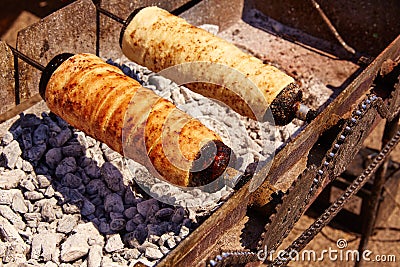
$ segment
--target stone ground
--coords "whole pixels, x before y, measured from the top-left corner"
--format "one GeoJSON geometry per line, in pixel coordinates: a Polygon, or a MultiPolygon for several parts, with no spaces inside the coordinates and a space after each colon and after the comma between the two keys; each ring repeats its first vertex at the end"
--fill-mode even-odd
{"type": "MultiPolygon", "coordinates": [[[[8,42],[10,44],[15,45],[16,35],[17,31],[35,22],[41,17],[43,17],[52,11],[67,3],[69,1],[24,1],[24,3],[18,3],[22,1],[13,1],[5,0],[0,11],[0,31],[1,39],[8,42]]],[[[396,262],[392,263],[384,262],[386,263],[370,262],[364,266],[397,266],[400,259],[400,206],[397,204],[390,217],[387,221],[378,226],[376,233],[371,239],[368,249],[372,251],[371,258],[377,255],[396,255],[396,262]]],[[[353,233],[347,232],[328,226],[305,248],[308,250],[314,250],[318,253],[325,249],[337,249],[337,239],[343,239],[347,241],[347,246],[344,250],[356,249],[360,239],[359,235],[353,233]]],[[[353,266],[355,262],[337,261],[332,261],[326,256],[324,261],[314,263],[307,261],[292,262],[289,266],[336,266],[340,264],[340,266],[353,266]]],[[[297,224],[292,232],[282,246],[282,249],[286,245],[311,224],[313,220],[310,216],[303,216],[297,224]]],[[[382,128],[381,126],[378,131],[375,131],[366,143],[370,147],[379,148],[379,132],[382,128]]],[[[392,155],[396,161],[400,161],[400,148],[397,148],[392,155]]],[[[395,197],[398,204],[400,203],[400,193],[395,197]]]]}

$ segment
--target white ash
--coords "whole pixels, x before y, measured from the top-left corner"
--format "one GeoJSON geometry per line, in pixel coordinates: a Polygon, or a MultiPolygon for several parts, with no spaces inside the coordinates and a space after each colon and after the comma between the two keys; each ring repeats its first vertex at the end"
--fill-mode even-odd
{"type": "Polygon", "coordinates": [[[75,129],[53,114],[44,112],[41,117],[31,114],[21,114],[19,119],[11,126],[0,146],[0,229],[2,236],[0,243],[0,264],[27,263],[33,266],[92,266],[128,266],[138,261],[154,265],[166,254],[166,247],[158,244],[161,235],[168,234],[175,238],[176,243],[196,227],[197,223],[189,219],[187,210],[182,207],[167,205],[149,197],[136,185],[123,157],[103,144],[75,129]],[[37,147],[45,147],[44,151],[37,152],[37,147]],[[142,244],[148,245],[146,250],[142,244]]]}

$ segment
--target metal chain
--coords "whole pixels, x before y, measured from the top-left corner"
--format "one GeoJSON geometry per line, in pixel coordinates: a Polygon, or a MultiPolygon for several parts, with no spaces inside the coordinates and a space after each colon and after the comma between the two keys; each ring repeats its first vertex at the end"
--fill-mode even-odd
{"type": "MultiPolygon", "coordinates": [[[[374,168],[379,167],[380,159],[376,167],[372,164],[366,169],[362,176],[358,177],[348,189],[329,209],[314,222],[297,240],[293,242],[291,246],[286,249],[286,253],[284,254],[296,251],[298,252],[306,246],[320,231],[342,208],[345,203],[361,188],[372,174],[376,171],[374,168]],[[371,168],[373,171],[369,171],[371,168]]],[[[353,113],[352,116],[345,125],[330,149],[325,156],[322,164],[316,173],[316,176],[310,190],[310,194],[316,191],[316,189],[320,187],[326,170],[336,155],[344,141],[351,132],[353,128],[363,117],[369,108],[377,105],[373,105],[379,98],[372,94],[365,99],[353,113]]],[[[223,251],[213,259],[208,261],[207,266],[215,267],[226,266],[230,264],[237,264],[260,260],[257,253],[252,251],[223,251]]],[[[276,259],[271,266],[282,266],[287,261],[282,261],[282,256],[281,259],[276,259]]],[[[393,149],[391,148],[384,157],[393,149]]],[[[385,146],[381,153],[385,151],[385,146]]]]}
{"type": "Polygon", "coordinates": [[[269,265],[274,267],[286,265],[291,260],[290,256],[292,252],[300,252],[321,230],[325,226],[330,222],[354,194],[356,194],[371,177],[398,143],[400,139],[400,129],[374,159],[370,165],[364,171],[346,190],[312,225],[286,249],[282,255],[269,265]]]}

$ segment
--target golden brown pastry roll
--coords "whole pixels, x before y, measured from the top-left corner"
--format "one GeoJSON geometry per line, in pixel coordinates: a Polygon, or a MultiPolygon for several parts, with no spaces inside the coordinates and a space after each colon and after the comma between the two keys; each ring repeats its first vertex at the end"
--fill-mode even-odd
{"type": "Polygon", "coordinates": [[[64,119],[74,127],[103,142],[116,151],[144,165],[155,175],[177,185],[184,186],[194,186],[207,184],[222,174],[229,163],[231,150],[222,142],[219,136],[192,117],[180,110],[170,102],[158,96],[152,91],[143,87],[135,80],[123,74],[121,70],[104,62],[103,60],[92,54],[78,54],[66,56],[61,60],[57,57],[50,62],[43,74],[40,84],[40,91],[51,111],[64,119]]]}
{"type": "MultiPolygon", "coordinates": [[[[234,45],[202,29],[192,26],[183,19],[173,15],[159,7],[151,6],[142,9],[130,19],[121,34],[121,47],[125,55],[131,60],[156,72],[162,71],[163,75],[180,83],[182,77],[190,76],[192,80],[201,81],[187,84],[188,88],[202,95],[216,99],[223,102],[242,115],[255,119],[262,120],[266,111],[282,91],[297,89],[294,79],[271,65],[266,65],[260,60],[242,51],[234,45]],[[201,62],[201,64],[190,64],[186,66],[175,68],[171,71],[164,70],[179,64],[201,62]]],[[[293,113],[293,103],[300,99],[297,92],[293,96],[295,101],[289,101],[289,107],[284,107],[279,103],[271,107],[278,124],[285,124],[294,117],[294,114],[279,114],[283,113],[293,113]],[[275,108],[288,109],[274,112],[275,108]],[[287,117],[280,118],[283,115],[287,117]]],[[[285,97],[293,95],[287,93],[285,97]]]]}

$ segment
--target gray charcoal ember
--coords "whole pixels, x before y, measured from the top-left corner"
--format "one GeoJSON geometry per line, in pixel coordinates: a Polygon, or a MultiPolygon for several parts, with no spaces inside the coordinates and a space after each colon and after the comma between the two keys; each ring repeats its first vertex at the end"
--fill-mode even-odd
{"type": "Polygon", "coordinates": [[[41,214],[37,212],[29,212],[24,214],[25,221],[27,222],[27,226],[32,228],[36,228],[38,224],[41,220],[41,214]]]}
{"type": "Polygon", "coordinates": [[[76,204],[83,205],[83,202],[85,198],[77,189],[71,189],[69,192],[69,194],[70,202],[76,204]]]}
{"type": "Polygon", "coordinates": [[[49,261],[45,263],[44,267],[58,267],[60,266],[56,263],[52,261],[49,261]]]}
{"type": "Polygon", "coordinates": [[[158,224],[162,221],[155,216],[156,215],[150,215],[152,216],[148,216],[145,221],[146,223],[151,224],[158,224]]]}
{"type": "Polygon", "coordinates": [[[59,185],[54,188],[58,191],[55,192],[55,197],[58,201],[58,205],[61,205],[70,201],[70,193],[71,189],[70,188],[59,185]]]}
{"type": "Polygon", "coordinates": [[[164,246],[166,241],[172,236],[168,233],[165,233],[161,235],[160,238],[157,243],[158,243],[159,246],[164,246]]]}
{"type": "Polygon", "coordinates": [[[83,205],[81,210],[81,214],[84,216],[88,216],[94,213],[96,209],[95,205],[90,201],[86,198],[84,198],[83,201],[83,205]]]}
{"type": "Polygon", "coordinates": [[[33,235],[31,228],[29,227],[27,227],[23,230],[19,230],[18,232],[21,237],[25,242],[26,244],[30,245],[32,244],[32,240],[34,233],[33,235]]]}
{"type": "Polygon", "coordinates": [[[116,212],[111,212],[110,211],[109,216],[111,220],[118,219],[123,219],[124,217],[122,213],[116,212]]]}
{"type": "Polygon", "coordinates": [[[73,144],[66,146],[62,147],[62,152],[65,157],[79,157],[83,155],[84,154],[84,150],[82,146],[79,144],[73,144]]]}
{"type": "Polygon", "coordinates": [[[45,156],[46,163],[51,169],[55,169],[61,161],[63,159],[62,150],[61,148],[55,147],[57,148],[53,148],[49,149],[45,156]]]}
{"type": "Polygon", "coordinates": [[[96,206],[104,204],[103,203],[103,199],[101,197],[97,196],[94,197],[89,200],[93,203],[91,204],[94,204],[96,206]]]}
{"type": "Polygon", "coordinates": [[[98,179],[92,179],[86,186],[86,193],[90,195],[98,195],[98,192],[101,191],[101,188],[105,188],[106,186],[104,182],[102,180],[98,179]]]}
{"type": "Polygon", "coordinates": [[[191,220],[189,218],[185,218],[182,223],[182,226],[186,226],[188,229],[192,229],[193,224],[191,220]]]}
{"type": "MultiPolygon", "coordinates": [[[[171,92],[171,97],[175,105],[184,105],[185,103],[185,99],[184,95],[180,92],[179,88],[177,88],[175,87],[171,92]]],[[[201,114],[197,114],[201,116],[204,114],[199,113],[201,114]]],[[[198,109],[194,109],[192,110],[196,110],[198,109]]],[[[191,116],[193,116],[192,114],[191,116]]]]}
{"type": "Polygon", "coordinates": [[[66,173],[61,179],[61,184],[63,185],[71,188],[74,189],[78,188],[81,184],[82,186],[82,179],[78,176],[71,173],[66,173]]]}
{"type": "Polygon", "coordinates": [[[136,215],[138,212],[136,207],[130,207],[126,209],[125,208],[123,215],[128,219],[132,219],[134,215],[136,215]]]}
{"type": "Polygon", "coordinates": [[[66,203],[62,205],[62,209],[64,213],[69,214],[79,214],[81,209],[81,207],[79,205],[70,203],[66,203]]]}
{"type": "Polygon", "coordinates": [[[0,205],[11,205],[12,201],[13,194],[11,190],[4,190],[0,189],[0,205]]]}
{"type": "Polygon", "coordinates": [[[124,243],[128,246],[126,247],[132,248],[136,248],[140,247],[140,243],[139,242],[135,237],[135,233],[133,232],[128,232],[130,233],[126,233],[123,237],[124,243]]]}
{"type": "Polygon", "coordinates": [[[80,220],[79,215],[65,215],[61,218],[63,219],[58,220],[57,231],[57,232],[67,234],[71,232],[75,227],[78,224],[79,218],[80,220]]]}
{"type": "Polygon", "coordinates": [[[22,163],[24,160],[20,157],[18,157],[16,162],[15,167],[17,169],[22,169],[22,163]]]}
{"type": "Polygon", "coordinates": [[[153,74],[149,76],[148,81],[149,85],[153,85],[156,86],[157,90],[162,91],[166,91],[166,89],[170,89],[171,81],[172,80],[167,79],[160,75],[156,74],[153,74]]]}
{"type": "Polygon", "coordinates": [[[6,146],[5,146],[3,150],[3,154],[2,154],[6,162],[6,166],[11,169],[14,169],[15,166],[19,157],[22,155],[22,151],[20,147],[18,142],[15,140],[14,140],[11,142],[6,146]]]}
{"type": "Polygon", "coordinates": [[[87,259],[87,267],[97,267],[101,266],[103,257],[103,247],[100,245],[94,245],[89,248],[89,251],[87,259]]]}
{"type": "Polygon", "coordinates": [[[112,235],[108,235],[107,238],[105,246],[105,251],[107,251],[109,253],[114,252],[120,250],[124,248],[124,245],[119,234],[110,234],[112,235]]]}
{"type": "Polygon", "coordinates": [[[19,123],[15,123],[17,124],[12,125],[8,131],[12,133],[14,140],[17,140],[21,135],[23,130],[19,123]]]}
{"type": "Polygon", "coordinates": [[[112,220],[111,219],[110,225],[110,229],[113,231],[117,232],[123,230],[125,227],[126,223],[125,219],[121,218],[117,218],[112,220]]]}
{"type": "Polygon", "coordinates": [[[62,243],[61,248],[61,252],[60,254],[62,262],[72,262],[77,260],[88,254],[89,250],[89,246],[87,240],[87,235],[83,233],[77,233],[70,236],[62,243]]]}
{"type": "Polygon", "coordinates": [[[99,224],[99,229],[100,233],[104,234],[105,235],[110,234],[111,232],[110,225],[105,221],[101,221],[100,226],[99,224]]]}
{"type": "Polygon", "coordinates": [[[7,145],[14,140],[14,136],[13,135],[10,131],[7,131],[4,135],[2,139],[2,145],[6,146],[7,145]]]}
{"type": "Polygon", "coordinates": [[[162,246],[159,247],[160,251],[165,255],[167,255],[170,251],[171,250],[166,247],[162,245],[162,246]]]}
{"type": "Polygon", "coordinates": [[[96,162],[100,167],[105,161],[103,157],[103,154],[101,150],[98,146],[94,146],[94,147],[89,148],[85,150],[85,156],[92,159],[95,163],[96,162]]]}
{"type": "Polygon", "coordinates": [[[2,257],[3,263],[9,263],[4,265],[5,266],[13,266],[11,267],[21,266],[27,262],[26,251],[26,244],[23,244],[15,242],[8,242],[6,247],[6,251],[3,259],[2,257]]]}
{"type": "Polygon", "coordinates": [[[32,138],[33,144],[37,145],[45,143],[45,142],[48,138],[49,127],[48,126],[44,124],[41,124],[34,130],[32,138]]]}
{"type": "Polygon", "coordinates": [[[45,164],[39,163],[37,167],[36,166],[35,171],[36,175],[49,175],[49,170],[47,166],[45,164]]]}
{"type": "Polygon", "coordinates": [[[145,222],[145,220],[143,216],[141,214],[137,213],[138,214],[135,214],[131,220],[136,224],[141,224],[145,222]]]}
{"type": "Polygon", "coordinates": [[[21,127],[24,128],[37,126],[41,124],[41,119],[35,115],[33,114],[24,114],[21,119],[20,124],[21,127]]]}
{"type": "Polygon", "coordinates": [[[56,218],[54,206],[55,206],[57,201],[53,198],[54,199],[47,200],[42,204],[41,209],[41,213],[43,220],[47,222],[51,222],[55,220],[56,218]]]}
{"type": "Polygon", "coordinates": [[[159,221],[155,214],[159,211],[160,208],[158,204],[159,203],[151,205],[147,212],[146,217],[146,221],[149,221],[151,223],[158,223],[159,221]]]}
{"type": "Polygon", "coordinates": [[[47,175],[37,175],[36,178],[39,184],[39,188],[46,188],[50,186],[52,181],[52,180],[51,176],[47,175]]]}
{"type": "Polygon", "coordinates": [[[157,246],[156,247],[152,247],[148,246],[150,247],[146,247],[145,252],[146,253],[144,253],[146,257],[152,260],[156,260],[160,259],[164,256],[162,252],[161,252],[157,246]]]}
{"type": "Polygon", "coordinates": [[[83,156],[78,159],[78,164],[81,168],[85,168],[87,166],[93,161],[92,159],[85,156],[83,156]]]}
{"type": "Polygon", "coordinates": [[[182,207],[178,207],[175,211],[173,215],[172,216],[171,221],[175,223],[179,223],[182,222],[186,213],[184,209],[182,207]]]}
{"type": "Polygon", "coordinates": [[[138,213],[142,215],[144,217],[146,217],[149,210],[151,209],[154,211],[158,205],[158,201],[155,199],[150,199],[143,201],[137,204],[137,209],[138,213]],[[153,206],[155,207],[152,207],[153,206]]]}
{"type": "Polygon", "coordinates": [[[156,224],[148,224],[147,227],[148,231],[148,235],[154,235],[160,237],[162,234],[160,226],[156,224]]]}
{"type": "Polygon", "coordinates": [[[35,201],[43,199],[44,197],[43,193],[36,191],[28,191],[24,193],[25,200],[26,199],[27,199],[31,201],[35,201]]]}
{"type": "Polygon", "coordinates": [[[141,253],[138,249],[134,248],[125,248],[122,253],[123,257],[127,260],[138,259],[141,254],[141,253]]]}
{"type": "Polygon", "coordinates": [[[86,136],[83,132],[79,131],[75,131],[74,134],[74,136],[81,146],[85,148],[85,149],[89,147],[88,144],[86,136]]]}
{"type": "Polygon", "coordinates": [[[125,192],[124,197],[124,203],[127,205],[136,205],[137,203],[135,195],[130,187],[129,186],[125,192]]]}
{"type": "Polygon", "coordinates": [[[71,157],[67,157],[62,160],[56,168],[55,175],[59,178],[60,178],[68,173],[73,173],[76,171],[77,167],[76,161],[75,158],[71,157]]]}
{"type": "Polygon", "coordinates": [[[1,237],[2,241],[9,242],[14,242],[18,244],[23,246],[23,251],[27,251],[28,247],[24,242],[22,238],[19,234],[17,230],[7,219],[0,216],[0,229],[1,237]]]}
{"type": "Polygon", "coordinates": [[[101,169],[101,175],[104,180],[109,188],[113,191],[115,192],[119,192],[123,191],[124,187],[123,181],[123,177],[121,173],[112,163],[106,162],[102,165],[101,169]]]}
{"type": "Polygon", "coordinates": [[[22,165],[21,167],[24,172],[32,172],[34,170],[32,164],[29,162],[25,160],[22,160],[22,165]]]}
{"type": "Polygon", "coordinates": [[[72,132],[68,127],[63,129],[62,130],[60,133],[53,137],[50,137],[48,141],[51,146],[54,147],[60,147],[64,145],[72,136],[72,132]]]}
{"type": "Polygon", "coordinates": [[[16,214],[9,206],[1,205],[0,206],[0,215],[9,220],[9,222],[19,230],[24,230],[26,226],[22,219],[20,215],[16,214]]]}
{"type": "Polygon", "coordinates": [[[54,233],[41,233],[33,236],[32,240],[31,251],[31,259],[47,261],[58,261],[58,256],[57,247],[60,242],[62,239],[62,234],[54,233]]]}
{"type": "Polygon", "coordinates": [[[144,224],[139,224],[136,228],[134,232],[134,236],[141,245],[146,239],[148,235],[148,230],[146,225],[144,224]]]}
{"type": "Polygon", "coordinates": [[[94,218],[90,220],[92,223],[96,225],[96,226],[98,230],[98,226],[99,226],[101,222],[99,218],[95,216],[94,217],[94,218]]]}
{"type": "Polygon", "coordinates": [[[76,226],[73,231],[74,233],[78,233],[83,234],[87,237],[87,241],[89,245],[90,246],[95,245],[99,245],[103,246],[104,244],[104,238],[99,232],[95,225],[91,222],[86,222],[88,223],[81,223],[77,225],[76,226]]]}
{"type": "Polygon", "coordinates": [[[134,221],[133,223],[133,220],[128,220],[125,226],[125,230],[128,232],[132,232],[136,229],[137,225],[134,221]]]}
{"type": "Polygon", "coordinates": [[[102,150],[104,151],[104,155],[106,159],[106,160],[110,162],[120,158],[122,158],[122,157],[119,153],[115,151],[110,148],[106,148],[108,149],[102,150]]]}
{"type": "Polygon", "coordinates": [[[158,210],[155,214],[155,215],[158,219],[166,221],[171,219],[171,217],[174,213],[174,210],[171,208],[165,208],[158,210]]]}
{"type": "Polygon", "coordinates": [[[104,218],[106,214],[105,212],[104,205],[100,204],[102,205],[97,205],[96,208],[96,210],[94,214],[97,218],[104,218]]]}
{"type": "Polygon", "coordinates": [[[86,136],[86,140],[88,147],[93,147],[97,144],[97,140],[89,136],[86,136]]]}
{"type": "Polygon", "coordinates": [[[80,143],[75,137],[75,135],[73,135],[71,139],[70,139],[65,143],[63,147],[70,146],[70,145],[75,146],[80,146],[83,152],[84,150],[84,148],[80,143]]]}
{"type": "Polygon", "coordinates": [[[35,145],[31,148],[30,149],[25,151],[25,156],[27,160],[34,163],[38,162],[42,157],[46,151],[46,147],[47,149],[46,143],[42,143],[42,144],[35,145]]]}
{"type": "Polygon", "coordinates": [[[55,196],[55,191],[52,185],[51,185],[46,188],[44,193],[43,193],[45,197],[51,198],[51,197],[55,196]]]}
{"type": "Polygon", "coordinates": [[[151,261],[147,259],[143,254],[139,259],[132,261],[132,263],[130,263],[134,266],[154,266],[156,265],[157,261],[151,261]]]}
{"type": "Polygon", "coordinates": [[[22,188],[28,191],[32,191],[36,190],[36,186],[35,185],[30,178],[29,180],[27,176],[26,178],[22,179],[19,184],[22,188]]]}
{"type": "Polygon", "coordinates": [[[190,233],[190,229],[188,227],[184,226],[182,226],[179,233],[179,237],[183,239],[187,237],[189,234],[190,233]]]}
{"type": "Polygon", "coordinates": [[[174,237],[172,235],[170,238],[166,240],[167,247],[171,249],[172,249],[176,246],[176,242],[174,237]]]}
{"type": "Polygon", "coordinates": [[[124,207],[122,199],[117,193],[112,193],[110,194],[109,194],[105,197],[104,206],[106,212],[116,212],[123,213],[124,209],[124,207]]]}
{"type": "Polygon", "coordinates": [[[61,128],[57,125],[57,123],[52,120],[46,113],[46,115],[42,114],[43,119],[44,123],[48,126],[50,131],[53,132],[57,133],[61,132],[61,128]]]}
{"type": "Polygon", "coordinates": [[[94,179],[100,178],[101,174],[100,168],[95,161],[92,160],[90,164],[85,167],[84,168],[85,173],[91,178],[94,179]]]}
{"type": "MultiPolygon", "coordinates": [[[[85,185],[87,185],[91,180],[91,178],[86,174],[84,170],[79,167],[77,172],[81,178],[82,179],[82,183],[85,185]]],[[[86,192],[86,188],[85,186],[85,190],[86,192]]]]}

